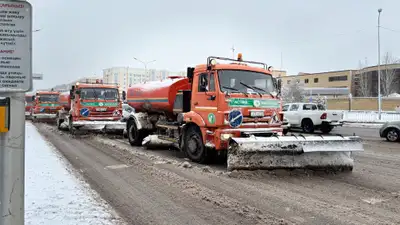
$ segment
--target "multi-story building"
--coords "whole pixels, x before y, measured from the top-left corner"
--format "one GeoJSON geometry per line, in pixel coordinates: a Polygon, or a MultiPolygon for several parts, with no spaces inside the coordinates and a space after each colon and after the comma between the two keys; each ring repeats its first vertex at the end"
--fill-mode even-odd
{"type": "Polygon", "coordinates": [[[162,70],[148,69],[146,72],[144,68],[117,67],[108,68],[103,70],[103,79],[105,83],[115,83],[119,84],[121,92],[126,89],[133,84],[142,83],[149,81],[160,80],[167,78],[169,76],[174,75],[185,76],[186,72],[178,72],[174,73],[166,70],[162,70]]]}
{"type": "Polygon", "coordinates": [[[68,91],[70,90],[72,85],[76,84],[77,82],[84,83],[90,83],[103,82],[102,79],[103,81],[102,77],[84,77],[73,81],[67,84],[58,85],[53,87],[54,90],[64,92],[64,91],[68,91]]]}
{"type": "MultiPolygon", "coordinates": [[[[355,97],[361,96],[364,97],[377,97],[378,66],[373,66],[355,70],[349,69],[351,70],[332,71],[316,73],[300,73],[297,75],[282,76],[282,86],[289,85],[294,82],[300,83],[307,91],[307,93],[312,93],[312,95],[332,95],[336,97],[341,96],[346,96],[351,93],[355,97]],[[364,93],[360,93],[363,88],[364,93]]],[[[382,95],[389,88],[385,86],[390,86],[390,92],[400,92],[400,64],[381,65],[381,80],[391,81],[394,84],[381,84],[382,95]],[[390,75],[391,79],[387,79],[390,75]]]]}

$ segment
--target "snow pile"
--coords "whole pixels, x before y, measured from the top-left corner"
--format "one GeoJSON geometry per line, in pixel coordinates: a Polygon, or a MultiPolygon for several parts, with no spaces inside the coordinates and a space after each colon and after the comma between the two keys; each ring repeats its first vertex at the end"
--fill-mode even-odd
{"type": "Polygon", "coordinates": [[[116,214],[89,186],[80,179],[76,178],[71,172],[70,166],[40,135],[32,124],[26,123],[26,135],[25,190],[25,224],[46,224],[50,225],[57,224],[69,225],[84,224],[123,224],[122,220],[116,214]]]}
{"type": "Polygon", "coordinates": [[[386,97],[396,98],[400,98],[400,94],[398,93],[393,93],[391,94],[390,94],[386,97]]]}

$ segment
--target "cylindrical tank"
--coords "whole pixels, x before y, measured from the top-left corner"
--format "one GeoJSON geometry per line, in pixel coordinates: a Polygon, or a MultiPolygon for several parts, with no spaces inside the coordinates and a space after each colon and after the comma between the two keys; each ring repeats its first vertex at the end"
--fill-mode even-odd
{"type": "Polygon", "coordinates": [[[175,99],[178,91],[181,90],[190,90],[191,86],[189,82],[188,78],[178,77],[170,77],[164,80],[147,82],[145,83],[135,84],[128,88],[126,96],[127,101],[130,106],[134,108],[136,112],[158,112],[173,113],[173,108],[175,99]]]}
{"type": "Polygon", "coordinates": [[[70,110],[71,102],[69,90],[68,92],[64,92],[59,95],[59,101],[62,107],[66,110],[70,110]]]}

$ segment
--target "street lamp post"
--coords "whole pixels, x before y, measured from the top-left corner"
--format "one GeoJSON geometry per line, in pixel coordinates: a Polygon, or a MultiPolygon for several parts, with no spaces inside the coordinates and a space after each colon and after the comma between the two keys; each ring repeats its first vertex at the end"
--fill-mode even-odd
{"type": "Polygon", "coordinates": [[[380,17],[382,10],[380,7],[378,10],[378,117],[380,121],[381,119],[381,83],[381,71],[380,66],[381,62],[380,57],[381,53],[380,52],[380,17]]]}
{"type": "Polygon", "coordinates": [[[145,75],[147,75],[147,65],[150,63],[152,63],[156,61],[157,60],[154,60],[146,62],[142,61],[139,59],[135,57],[133,57],[133,59],[143,64],[145,68],[145,75]]]}

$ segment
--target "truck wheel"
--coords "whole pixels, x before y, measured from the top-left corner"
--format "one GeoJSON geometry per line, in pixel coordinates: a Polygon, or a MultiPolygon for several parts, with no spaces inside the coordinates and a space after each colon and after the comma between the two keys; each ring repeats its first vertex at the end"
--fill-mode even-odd
{"type": "Polygon", "coordinates": [[[289,129],[283,129],[282,133],[283,135],[287,135],[287,134],[289,131],[289,129]]]}
{"type": "Polygon", "coordinates": [[[69,125],[68,123],[69,132],[73,135],[77,134],[76,133],[76,129],[77,128],[73,127],[73,119],[71,118],[69,118],[69,125]]]}
{"type": "Polygon", "coordinates": [[[327,126],[322,126],[320,129],[322,133],[327,134],[331,132],[333,128],[332,126],[326,125],[327,126]]]}
{"type": "Polygon", "coordinates": [[[207,160],[206,148],[205,148],[201,134],[201,132],[199,128],[194,126],[190,126],[186,132],[184,139],[184,147],[185,147],[184,151],[188,158],[194,162],[199,163],[205,163],[207,160]]]}
{"type": "Polygon", "coordinates": [[[144,138],[144,132],[137,129],[137,127],[134,120],[129,120],[128,123],[127,134],[129,143],[133,146],[141,146],[144,138]]]}
{"type": "Polygon", "coordinates": [[[400,131],[394,128],[392,128],[387,131],[385,136],[386,136],[387,141],[394,142],[396,142],[400,140],[400,131]]]}
{"type": "Polygon", "coordinates": [[[303,132],[308,133],[313,133],[315,129],[314,126],[314,125],[311,119],[304,119],[302,122],[302,128],[303,132]]]}
{"type": "Polygon", "coordinates": [[[60,130],[62,130],[62,127],[61,126],[64,121],[63,119],[57,119],[57,128],[60,130]]]}

